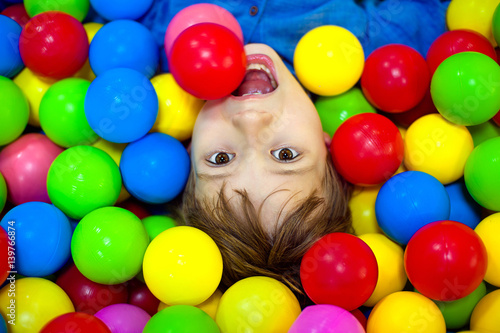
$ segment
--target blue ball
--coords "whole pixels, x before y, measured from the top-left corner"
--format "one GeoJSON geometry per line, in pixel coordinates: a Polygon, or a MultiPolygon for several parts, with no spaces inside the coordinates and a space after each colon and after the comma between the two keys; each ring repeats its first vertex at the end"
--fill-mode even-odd
{"type": "Polygon", "coordinates": [[[445,186],[450,199],[451,209],[449,219],[455,221],[463,223],[473,229],[481,222],[481,214],[482,208],[472,197],[469,193],[463,180],[460,180],[445,186]]]}
{"type": "Polygon", "coordinates": [[[120,168],[125,187],[131,195],[140,200],[148,203],[157,204],[165,203],[173,199],[183,191],[190,173],[190,159],[186,149],[178,140],[166,134],[160,133],[152,133],[139,140],[129,144],[123,151],[120,162],[120,168]]]}
{"type": "Polygon", "coordinates": [[[147,77],[135,70],[126,68],[117,68],[106,71],[94,79],[87,90],[84,103],[85,115],[90,126],[99,136],[106,140],[117,143],[128,143],[139,139],[148,133],[156,121],[159,105],[158,98],[153,86],[147,77]]]}
{"type": "Polygon", "coordinates": [[[0,75],[5,77],[12,78],[24,68],[24,64],[21,57],[19,49],[19,39],[22,29],[22,27],[14,20],[4,15],[0,15],[0,75]]]}
{"type": "Polygon", "coordinates": [[[151,6],[154,0],[139,0],[141,1],[133,0],[89,0],[92,6],[98,14],[110,21],[115,20],[122,19],[126,19],[135,20],[139,18],[145,14],[151,6]]]}
{"type": "Polygon", "coordinates": [[[395,175],[385,182],[379,191],[375,204],[375,212],[378,224],[387,236],[398,243],[405,245],[417,230],[426,225],[433,222],[443,220],[448,220],[450,215],[450,200],[444,186],[434,177],[426,173],[418,171],[407,171],[395,175]]]}
{"type": "Polygon", "coordinates": [[[145,26],[135,21],[129,20],[117,20],[108,23],[98,30],[91,42],[89,50],[89,59],[90,65],[94,73],[98,76],[107,70],[122,67],[137,70],[150,79],[155,73],[159,64],[159,47],[156,43],[152,34],[145,26]]]}
{"type": "Polygon", "coordinates": [[[1,227],[6,230],[11,238],[15,243],[15,266],[13,270],[17,270],[18,273],[29,277],[43,277],[54,273],[63,267],[70,257],[70,253],[72,230],[69,220],[56,206],[42,202],[27,202],[10,209],[0,222],[1,227]]]}

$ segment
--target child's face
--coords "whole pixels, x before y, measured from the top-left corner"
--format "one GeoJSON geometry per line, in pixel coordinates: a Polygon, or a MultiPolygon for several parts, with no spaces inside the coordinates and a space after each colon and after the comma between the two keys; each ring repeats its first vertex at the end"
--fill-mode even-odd
{"type": "Polygon", "coordinates": [[[326,156],[327,152],[322,127],[315,107],[305,92],[275,52],[270,47],[260,44],[250,44],[245,47],[249,65],[266,63],[277,84],[276,90],[268,80],[268,75],[261,71],[248,74],[239,90],[239,95],[263,90],[272,92],[264,94],[255,94],[244,96],[232,96],[207,102],[197,118],[192,137],[191,155],[195,177],[195,193],[198,198],[214,198],[226,181],[225,193],[229,199],[235,195],[234,190],[243,189],[247,191],[254,206],[258,208],[265,198],[261,213],[264,221],[270,221],[264,228],[270,229],[278,217],[278,212],[284,207],[292,206],[295,201],[303,199],[315,190],[321,189],[321,184],[326,168],[326,156]],[[278,192],[266,199],[274,191],[278,192]]]}

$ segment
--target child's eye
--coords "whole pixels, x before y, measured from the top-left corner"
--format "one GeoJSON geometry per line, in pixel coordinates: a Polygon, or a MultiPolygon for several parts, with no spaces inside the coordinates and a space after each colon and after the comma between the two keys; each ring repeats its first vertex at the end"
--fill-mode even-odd
{"type": "Polygon", "coordinates": [[[210,156],[210,157],[208,160],[210,163],[218,165],[226,164],[228,163],[234,158],[235,154],[232,154],[224,152],[217,152],[210,156]]]}
{"type": "Polygon", "coordinates": [[[277,159],[281,161],[289,161],[294,159],[299,155],[294,149],[290,148],[283,148],[272,151],[271,150],[271,154],[277,159]]]}

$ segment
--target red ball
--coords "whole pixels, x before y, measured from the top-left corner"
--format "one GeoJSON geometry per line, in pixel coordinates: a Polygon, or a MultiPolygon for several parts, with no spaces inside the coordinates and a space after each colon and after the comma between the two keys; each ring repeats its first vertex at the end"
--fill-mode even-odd
{"type": "Polygon", "coordinates": [[[364,94],[368,101],[380,110],[393,113],[402,112],[409,110],[417,105],[423,98],[429,88],[430,80],[429,70],[425,59],[414,49],[408,46],[399,44],[391,44],[380,47],[375,50],[367,57],[361,79],[361,86],[364,94]]]}
{"type": "Polygon", "coordinates": [[[330,233],[318,240],[306,253],[302,259],[300,269],[300,278],[305,292],[312,301],[317,304],[330,304],[339,306],[349,311],[356,309],[368,300],[375,288],[378,276],[378,268],[376,258],[369,246],[356,236],[345,233],[330,233]]]}
{"type": "MultiPolygon", "coordinates": [[[[9,264],[9,257],[11,257],[11,262],[15,255],[9,255],[9,241],[7,232],[2,228],[0,228],[0,284],[4,283],[9,275],[8,271],[11,271],[9,264]]],[[[10,252],[13,253],[14,251],[10,252]]]]}
{"type": "Polygon", "coordinates": [[[426,58],[431,74],[433,74],[440,63],[450,56],[457,53],[471,51],[483,53],[496,61],[496,53],[494,48],[487,38],[477,32],[470,30],[452,30],[444,33],[434,40],[434,41],[429,48],[426,58]]]}
{"type": "Polygon", "coordinates": [[[397,170],[403,160],[404,150],[404,145],[400,132],[394,123],[387,118],[379,114],[371,113],[363,113],[351,117],[342,123],[334,134],[330,147],[330,150],[336,170],[350,183],[360,185],[374,185],[382,183],[391,177],[397,170]]]}
{"type": "Polygon", "coordinates": [[[416,120],[425,115],[433,113],[439,113],[435,106],[431,97],[430,90],[428,90],[423,99],[413,108],[407,111],[399,113],[382,113],[386,116],[391,120],[397,124],[403,127],[407,128],[416,120]]]}
{"type": "Polygon", "coordinates": [[[482,281],[486,272],[487,264],[487,255],[485,246],[475,231],[466,225],[455,221],[437,221],[424,226],[416,232],[407,245],[404,256],[405,270],[412,285],[425,296],[438,301],[452,301],[465,297],[474,291],[482,281]]]}
{"type": "Polygon", "coordinates": [[[4,9],[0,14],[7,16],[14,20],[15,20],[23,29],[26,24],[29,21],[30,17],[27,13],[23,3],[17,3],[19,4],[14,4],[4,9]]]}
{"type": "Polygon", "coordinates": [[[152,316],[157,313],[160,300],[155,297],[148,288],[146,284],[136,279],[129,282],[129,296],[128,303],[136,306],[144,310],[152,316]]]}
{"type": "Polygon", "coordinates": [[[19,47],[21,58],[26,66],[39,76],[60,79],[72,76],[83,66],[88,56],[88,52],[89,46],[87,34],[81,22],[66,13],[55,11],[48,11],[35,16],[26,24],[21,33],[19,41],[19,47]]]}
{"type": "Polygon", "coordinates": [[[71,312],[59,316],[53,319],[46,324],[42,329],[40,333],[78,332],[101,333],[111,333],[111,331],[103,321],[96,317],[92,315],[86,313],[76,312],[71,312]]]}
{"type": "Polygon", "coordinates": [[[134,198],[131,198],[115,205],[118,207],[120,207],[128,210],[136,215],[141,220],[151,215],[150,211],[144,206],[144,203],[140,202],[134,198]]]}
{"type": "Polygon", "coordinates": [[[169,68],[176,81],[184,90],[201,99],[210,100],[218,99],[229,95],[239,86],[243,79],[246,71],[246,57],[242,42],[232,31],[225,27],[214,23],[199,23],[186,29],[177,37],[172,46],[169,59],[169,68]]]}
{"type": "Polygon", "coordinates": [[[497,113],[492,119],[497,126],[500,126],[500,112],[497,112],[497,113]]]}
{"type": "Polygon", "coordinates": [[[128,290],[126,284],[107,285],[96,283],[88,279],[72,264],[58,276],[56,284],[60,286],[69,296],[77,312],[84,312],[92,315],[103,308],[113,304],[123,303],[127,303],[128,295],[128,290]]]}

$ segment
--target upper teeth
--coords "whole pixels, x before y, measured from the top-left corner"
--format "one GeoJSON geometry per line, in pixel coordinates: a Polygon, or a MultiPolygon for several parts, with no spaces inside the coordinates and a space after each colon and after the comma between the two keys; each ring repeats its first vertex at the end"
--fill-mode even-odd
{"type": "Polygon", "coordinates": [[[270,70],[264,65],[262,64],[252,63],[248,65],[247,66],[246,70],[261,70],[265,72],[267,72],[266,73],[270,79],[271,84],[274,89],[277,88],[277,84],[270,70]]]}

